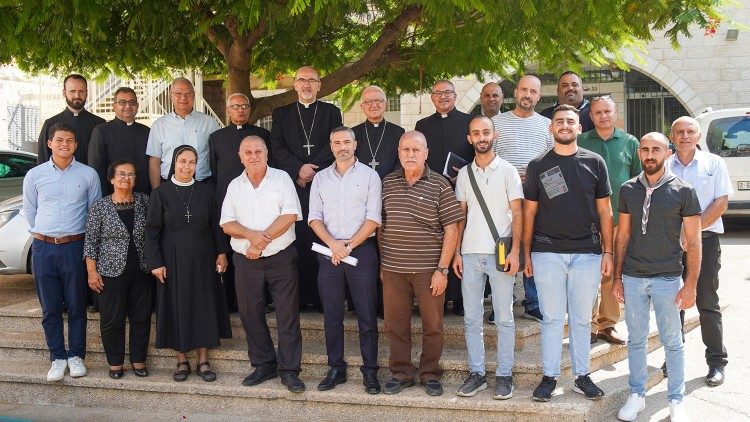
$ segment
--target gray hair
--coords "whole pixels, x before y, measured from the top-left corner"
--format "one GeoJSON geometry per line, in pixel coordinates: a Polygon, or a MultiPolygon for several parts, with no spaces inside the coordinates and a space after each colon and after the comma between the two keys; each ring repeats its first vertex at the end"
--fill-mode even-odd
{"type": "Polygon", "coordinates": [[[229,102],[232,98],[237,97],[239,97],[243,99],[249,104],[250,104],[250,100],[248,96],[242,93],[236,92],[237,93],[233,93],[227,97],[226,101],[226,105],[227,107],[229,106],[229,102]]]}
{"type": "Polygon", "coordinates": [[[192,82],[188,79],[184,77],[178,77],[174,79],[170,85],[170,92],[174,89],[174,85],[178,83],[181,83],[189,85],[190,87],[194,89],[194,86],[192,82]]]}
{"type": "Polygon", "coordinates": [[[350,136],[352,140],[356,142],[356,137],[352,129],[346,126],[339,126],[331,131],[330,137],[330,141],[334,140],[333,139],[333,135],[336,133],[342,132],[346,133],[350,136]]]}

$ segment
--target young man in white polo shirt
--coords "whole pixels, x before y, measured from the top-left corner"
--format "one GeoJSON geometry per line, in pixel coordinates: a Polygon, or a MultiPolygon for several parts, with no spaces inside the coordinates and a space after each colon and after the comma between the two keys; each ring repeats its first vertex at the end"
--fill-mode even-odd
{"type": "Polygon", "coordinates": [[[494,153],[493,144],[497,136],[491,119],[485,116],[478,116],[471,121],[467,138],[476,153],[474,161],[459,171],[456,187],[456,195],[463,212],[467,214],[466,220],[459,222],[459,245],[453,261],[453,269],[462,280],[461,284],[464,301],[465,336],[468,350],[469,376],[456,393],[461,396],[473,396],[479,391],[487,389],[483,337],[483,324],[485,275],[489,276],[495,318],[494,322],[498,328],[496,384],[494,398],[507,399],[513,396],[512,370],[514,359],[515,327],[512,310],[514,275],[518,271],[522,230],[522,209],[523,191],[520,176],[514,166],[494,153]],[[469,172],[473,173],[477,188],[481,194],[498,236],[505,237],[512,236],[512,245],[503,271],[497,270],[495,260],[495,240],[472,183],[469,172]]]}

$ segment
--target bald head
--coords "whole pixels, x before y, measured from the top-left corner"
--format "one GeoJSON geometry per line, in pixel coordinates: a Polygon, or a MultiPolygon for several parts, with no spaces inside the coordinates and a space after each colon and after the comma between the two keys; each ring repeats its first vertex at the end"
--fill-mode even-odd
{"type": "Polygon", "coordinates": [[[541,82],[539,78],[533,75],[525,75],[520,78],[514,91],[516,106],[525,114],[533,114],[534,109],[541,97],[541,82]]]}
{"type": "Polygon", "coordinates": [[[665,135],[659,132],[651,132],[646,134],[641,138],[640,143],[642,144],[647,141],[654,142],[658,143],[666,149],[669,149],[669,141],[665,135]]]}
{"type": "Polygon", "coordinates": [[[674,132],[676,126],[684,124],[685,125],[689,125],[694,127],[699,130],[700,130],[700,126],[697,120],[689,116],[681,116],[674,121],[671,126],[671,132],[674,132]]]}
{"type": "Polygon", "coordinates": [[[320,78],[319,74],[315,68],[311,66],[303,66],[299,68],[295,74],[295,79],[297,79],[303,75],[304,73],[303,77],[307,78],[312,76],[318,79],[320,78]]]}
{"type": "Polygon", "coordinates": [[[253,135],[243,138],[240,144],[238,154],[241,162],[245,168],[248,175],[263,175],[267,168],[268,156],[268,150],[264,140],[258,136],[253,135]]]}
{"type": "Polygon", "coordinates": [[[489,82],[483,86],[480,95],[480,101],[484,115],[489,117],[493,117],[499,113],[504,97],[500,85],[494,82],[489,82]]]}
{"type": "Polygon", "coordinates": [[[244,137],[241,142],[239,148],[240,153],[244,147],[252,147],[257,146],[261,147],[264,151],[268,151],[265,141],[261,137],[254,135],[244,137]]]}

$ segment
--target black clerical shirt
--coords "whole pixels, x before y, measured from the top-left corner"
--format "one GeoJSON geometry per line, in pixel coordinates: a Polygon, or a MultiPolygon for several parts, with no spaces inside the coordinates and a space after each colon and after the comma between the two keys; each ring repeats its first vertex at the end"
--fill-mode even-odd
{"type": "Polygon", "coordinates": [[[444,116],[437,112],[416,122],[415,129],[425,135],[429,150],[427,165],[434,171],[442,175],[448,153],[452,152],[469,162],[474,158],[474,149],[468,142],[467,137],[469,130],[469,124],[473,117],[454,108],[444,116]]]}
{"type": "Polygon", "coordinates": [[[405,129],[393,123],[383,120],[377,124],[377,127],[368,120],[352,128],[357,142],[357,146],[355,154],[360,162],[372,167],[373,157],[374,152],[376,162],[375,169],[382,180],[387,175],[400,167],[400,163],[398,157],[398,142],[405,129]]]}
{"type": "Polygon", "coordinates": [[[37,164],[43,163],[49,161],[51,154],[51,150],[47,146],[47,141],[50,140],[53,134],[49,131],[52,126],[58,123],[64,123],[70,125],[74,130],[77,143],[77,147],[74,156],[77,161],[84,164],[88,164],[88,147],[93,129],[98,125],[106,121],[102,118],[97,116],[83,109],[75,115],[67,106],[62,112],[47,119],[44,123],[39,135],[38,142],[38,149],[37,164]]]}
{"type": "Polygon", "coordinates": [[[146,149],[150,128],[136,121],[129,125],[120,119],[116,118],[108,122],[103,123],[95,127],[92,132],[88,152],[88,165],[95,169],[99,175],[101,183],[103,196],[112,193],[113,187],[107,177],[107,171],[110,164],[119,159],[127,159],[135,163],[137,168],[137,176],[134,191],[148,194],[152,191],[149,179],[148,157],[146,153],[146,149]]]}

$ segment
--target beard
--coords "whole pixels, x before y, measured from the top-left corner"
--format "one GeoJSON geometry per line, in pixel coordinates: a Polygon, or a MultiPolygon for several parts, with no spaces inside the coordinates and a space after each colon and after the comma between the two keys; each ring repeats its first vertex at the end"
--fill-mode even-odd
{"type": "Polygon", "coordinates": [[[492,150],[493,148],[492,142],[488,142],[485,144],[483,143],[480,147],[479,143],[475,143],[473,146],[476,153],[481,154],[482,154],[486,153],[492,150]]]}
{"type": "Polygon", "coordinates": [[[574,136],[573,136],[569,138],[562,138],[554,137],[555,144],[556,143],[563,145],[569,145],[576,141],[576,137],[574,136]]]}
{"type": "Polygon", "coordinates": [[[665,161],[658,162],[654,160],[648,160],[642,164],[642,166],[645,174],[650,176],[655,174],[662,170],[663,166],[664,168],[665,161]]]}
{"type": "Polygon", "coordinates": [[[75,110],[80,110],[84,107],[85,101],[86,100],[76,99],[73,100],[66,98],[66,102],[69,107],[75,110]]]}

